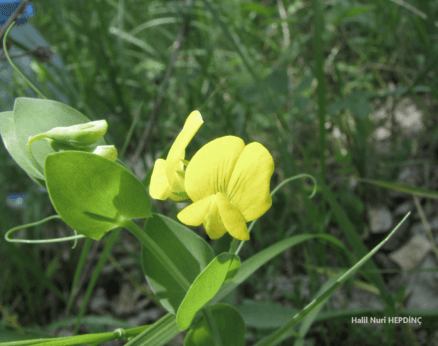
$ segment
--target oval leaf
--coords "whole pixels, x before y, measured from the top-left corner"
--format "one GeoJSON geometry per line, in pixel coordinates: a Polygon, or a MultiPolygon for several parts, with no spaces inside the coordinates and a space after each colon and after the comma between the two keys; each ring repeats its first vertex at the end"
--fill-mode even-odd
{"type": "MultiPolygon", "coordinates": [[[[33,164],[27,155],[26,148],[29,138],[41,133],[46,132],[56,127],[64,127],[91,122],[88,118],[78,111],[71,107],[56,101],[20,97],[15,100],[13,112],[1,112],[0,130],[6,147],[12,157],[29,176],[36,181],[44,188],[44,176],[34,168],[33,164]]],[[[32,152],[37,162],[42,166],[46,155],[55,152],[46,141],[38,141],[32,145],[32,152]]],[[[105,141],[101,138],[96,143],[96,145],[106,145],[105,141]]]]}
{"type": "MultiPolygon", "coordinates": [[[[242,316],[238,310],[230,305],[221,303],[210,306],[209,308],[213,316],[213,318],[222,340],[222,345],[231,346],[244,346],[245,344],[246,326],[242,316]]],[[[202,316],[188,333],[185,339],[184,346],[197,346],[214,345],[214,342],[209,331],[207,323],[203,317],[202,316]]]]}
{"type": "Polygon", "coordinates": [[[229,253],[222,253],[213,259],[213,260],[195,280],[191,286],[180,306],[177,313],[177,322],[180,329],[183,330],[187,329],[190,325],[197,312],[209,301],[216,295],[223,283],[230,269],[235,270],[235,265],[232,266],[232,262],[240,262],[239,256],[229,253]]]}
{"type": "Polygon", "coordinates": [[[23,149],[19,146],[17,137],[15,129],[14,118],[14,112],[10,111],[5,112],[0,112],[0,133],[5,146],[11,156],[14,160],[29,176],[33,180],[39,184],[40,186],[45,188],[44,176],[39,172],[37,170],[29,159],[25,150],[25,146],[23,149]]]}
{"type": "MultiPolygon", "coordinates": [[[[186,279],[191,284],[207,265],[211,262],[214,257],[214,251],[205,240],[188,228],[163,215],[153,214],[153,216],[147,220],[145,227],[145,231],[166,254],[186,279]]],[[[180,287],[176,280],[169,274],[156,257],[143,246],[142,247],[141,257],[142,261],[142,266],[148,282],[158,299],[165,309],[175,315],[178,308],[186,295],[187,291],[180,287]]]]}
{"type": "Polygon", "coordinates": [[[51,154],[46,157],[45,164],[45,172],[47,188],[54,207],[63,220],[77,232],[94,239],[98,240],[107,232],[117,227],[120,219],[144,218],[150,216],[150,201],[145,189],[139,180],[124,167],[108,159],[92,153],[70,151],[51,154]]]}

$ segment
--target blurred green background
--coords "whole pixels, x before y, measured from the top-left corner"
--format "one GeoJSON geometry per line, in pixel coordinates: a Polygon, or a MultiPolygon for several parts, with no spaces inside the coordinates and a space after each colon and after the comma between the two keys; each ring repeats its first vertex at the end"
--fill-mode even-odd
{"type": "MultiPolygon", "coordinates": [[[[288,236],[306,233],[327,233],[338,237],[353,254],[353,258],[319,241],[313,241],[287,251],[256,272],[229,300],[245,309],[248,326],[247,343],[251,345],[285,322],[288,311],[274,309],[279,307],[301,309],[314,298],[329,268],[334,272],[349,268],[383,238],[384,234],[370,234],[370,207],[386,205],[394,217],[393,228],[402,217],[392,212],[399,206],[413,200],[411,196],[360,182],[359,177],[400,183],[400,171],[415,164],[419,171],[407,175],[409,184],[435,191],[438,179],[435,171],[437,154],[438,46],[438,2],[417,0],[321,1],[165,1],[112,0],[78,1],[33,1],[36,13],[29,23],[48,41],[58,63],[29,58],[26,74],[50,99],[62,101],[79,110],[92,120],[106,119],[110,127],[105,141],[116,146],[139,178],[143,180],[155,161],[176,136],[190,112],[198,108],[205,122],[187,149],[188,160],[205,143],[220,136],[231,135],[262,143],[272,153],[276,166],[271,188],[290,176],[302,173],[312,174],[318,181],[318,194],[310,201],[311,180],[299,180],[286,185],[273,197],[273,207],[258,221],[240,255],[243,260],[288,236]],[[259,320],[257,310],[278,317],[278,326],[259,320]],[[269,304],[256,306],[248,307],[253,302],[269,304]]],[[[70,243],[38,245],[10,244],[0,238],[0,341],[23,338],[27,335],[68,335],[72,332],[88,283],[108,238],[93,243],[75,292],[69,318],[65,313],[76,267],[84,244],[82,239],[73,251],[70,243]]],[[[385,316],[385,311],[365,301],[354,314],[346,308],[357,283],[350,281],[338,299],[344,302],[338,308],[331,300],[322,311],[330,316],[316,321],[304,337],[308,345],[349,345],[385,344],[391,340],[397,345],[431,345],[438,340],[436,310],[415,309],[424,322],[419,329],[407,324],[394,325],[394,330],[386,326],[352,324],[351,316],[385,316]]],[[[141,311],[119,312],[112,307],[127,286],[142,293],[137,302],[148,293],[140,262],[140,245],[123,230],[99,276],[89,304],[96,304],[99,289],[107,303],[100,309],[86,308],[80,333],[113,330],[107,326],[121,326],[122,320],[136,326],[139,320],[130,319],[141,311]]],[[[39,189],[14,162],[2,145],[0,152],[0,223],[3,235],[11,227],[42,219],[55,213],[47,194],[39,189]],[[7,203],[9,194],[27,192],[26,198],[7,203]]],[[[405,273],[398,266],[385,265],[390,250],[383,252],[371,279],[365,275],[356,275],[362,293],[370,293],[384,307],[393,306],[402,311],[409,293],[403,285],[394,289],[390,284],[393,278],[405,273]]],[[[0,100],[0,111],[13,110],[13,97],[38,97],[13,71],[10,80],[1,84],[2,93],[8,96],[0,100]]],[[[14,236],[39,239],[72,234],[62,222],[52,222],[14,236]]],[[[175,217],[179,207],[171,202],[153,201],[153,210],[175,217]]],[[[422,199],[420,205],[427,219],[434,217],[434,200],[422,199]]],[[[216,252],[227,251],[231,238],[227,235],[214,244],[216,252]]],[[[300,344],[296,335],[281,343],[285,345],[300,344]]],[[[13,40],[13,46],[20,51],[33,49],[13,40]]],[[[1,73],[11,68],[6,61],[0,61],[1,73]]],[[[409,240],[410,233],[404,233],[397,248],[409,240]]],[[[151,298],[142,310],[157,307],[151,298]]],[[[436,275],[437,264],[427,274],[436,275]]],[[[201,226],[196,232],[206,237],[201,226]]],[[[172,343],[181,346],[181,338],[172,343]]]]}

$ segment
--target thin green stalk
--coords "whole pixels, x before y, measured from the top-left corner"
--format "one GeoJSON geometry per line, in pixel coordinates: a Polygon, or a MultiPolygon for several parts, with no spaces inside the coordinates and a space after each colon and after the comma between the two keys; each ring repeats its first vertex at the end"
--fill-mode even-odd
{"type": "Polygon", "coordinates": [[[44,99],[47,99],[47,97],[29,80],[18,68],[13,62],[8,53],[6,45],[6,40],[9,33],[13,26],[14,26],[15,22],[11,24],[11,25],[7,30],[3,38],[3,50],[8,61],[14,69],[24,80],[38,95],[39,96],[44,99]]]}
{"type": "Polygon", "coordinates": [[[214,346],[223,346],[222,340],[214,320],[211,312],[209,308],[207,307],[206,307],[201,309],[201,312],[203,316],[206,321],[207,325],[212,337],[214,342],[214,346]]]}
{"type": "Polygon", "coordinates": [[[94,289],[95,285],[109,253],[113,246],[120,232],[120,227],[119,229],[113,230],[110,235],[107,243],[96,266],[89,284],[83,301],[77,319],[73,333],[74,335],[77,334],[81,321],[83,317],[89,300],[94,289]]]}
{"type": "Polygon", "coordinates": [[[313,19],[314,27],[315,51],[315,65],[316,75],[318,82],[317,92],[318,96],[318,106],[319,128],[319,137],[320,149],[319,147],[321,176],[323,181],[325,182],[326,176],[326,164],[325,160],[326,140],[325,120],[326,106],[326,91],[324,73],[324,62],[322,41],[323,25],[324,27],[322,11],[321,13],[319,0],[312,0],[312,5],[314,13],[314,21],[313,19]]]}
{"type": "Polygon", "coordinates": [[[53,219],[61,219],[60,215],[53,215],[51,216],[39,221],[23,225],[18,226],[11,229],[7,231],[4,237],[6,241],[13,243],[41,244],[46,243],[62,242],[72,240],[76,240],[80,238],[84,238],[84,235],[78,235],[67,237],[48,239],[35,240],[25,239],[16,239],[10,238],[10,234],[19,230],[41,225],[42,224],[53,219]]]}
{"type": "Polygon", "coordinates": [[[230,253],[236,253],[237,246],[239,245],[239,240],[235,238],[233,238],[230,248],[230,253]]]}
{"type": "MultiPolygon", "coordinates": [[[[293,177],[286,179],[277,186],[270,193],[271,197],[284,185],[287,183],[300,178],[307,177],[313,180],[314,184],[314,188],[312,194],[308,197],[311,198],[315,195],[317,186],[316,181],[314,177],[308,174],[300,174],[293,177]]],[[[231,253],[235,253],[237,256],[245,242],[244,241],[240,242],[240,244],[236,252],[235,250],[235,246],[237,246],[238,241],[237,239],[233,239],[233,240],[230,251],[231,253]]],[[[253,220],[248,229],[249,234],[251,231],[258,219],[254,220],[254,222],[253,220]]]]}
{"type": "Polygon", "coordinates": [[[130,337],[134,337],[138,335],[151,327],[148,325],[143,326],[124,330],[119,328],[111,332],[103,333],[86,334],[77,336],[71,336],[63,337],[27,340],[23,340],[7,342],[2,343],[2,346],[28,346],[32,345],[51,346],[56,346],[79,345],[91,343],[95,342],[94,343],[98,345],[108,341],[126,339],[130,337]]]}
{"type": "Polygon", "coordinates": [[[76,268],[74,277],[70,294],[66,309],[66,314],[65,312],[66,317],[68,316],[72,305],[75,294],[77,290],[77,285],[78,283],[88,255],[90,249],[92,244],[93,243],[91,238],[86,238],[84,245],[82,249],[80,257],[76,268]]]}
{"type": "Polygon", "coordinates": [[[172,275],[182,288],[186,291],[188,291],[190,287],[190,283],[188,281],[177,268],[172,261],[167,255],[155,242],[149,235],[132,221],[125,219],[119,223],[120,226],[127,229],[129,231],[157,258],[161,261],[161,263],[166,269],[169,274],[172,275]]]}
{"type": "Polygon", "coordinates": [[[27,6],[32,0],[23,0],[12,14],[8,19],[4,27],[0,29],[0,38],[2,38],[5,33],[6,29],[10,26],[13,25],[18,18],[23,12],[27,6]]]}

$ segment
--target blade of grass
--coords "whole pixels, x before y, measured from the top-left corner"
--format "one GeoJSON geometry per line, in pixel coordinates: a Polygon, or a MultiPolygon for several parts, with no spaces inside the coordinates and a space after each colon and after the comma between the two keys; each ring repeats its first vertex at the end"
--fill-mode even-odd
{"type": "Polygon", "coordinates": [[[271,346],[276,345],[289,330],[303,319],[313,310],[325,301],[349,278],[375,254],[395,232],[411,213],[408,213],[393,230],[385,239],[372,250],[366,254],[366,255],[344,274],[328,289],[321,295],[315,299],[283,326],[260,341],[254,345],[256,346],[271,346]]]}
{"type": "Polygon", "coordinates": [[[368,179],[362,178],[358,178],[359,181],[371,184],[378,186],[383,187],[413,195],[414,196],[430,198],[434,199],[438,199],[438,192],[426,189],[414,187],[406,185],[398,184],[394,183],[368,179]]]}
{"type": "MultiPolygon", "coordinates": [[[[322,192],[325,199],[329,204],[336,220],[347,239],[353,248],[354,252],[360,256],[363,256],[368,252],[360,237],[355,230],[354,226],[341,206],[337,201],[335,197],[323,183],[322,188],[322,192]]],[[[385,283],[382,276],[377,273],[375,274],[369,273],[365,275],[380,291],[388,309],[387,315],[390,317],[395,317],[395,303],[391,293],[385,283]]],[[[388,344],[391,345],[393,341],[394,325],[392,324],[387,324],[386,327],[388,339],[388,344]]],[[[372,258],[364,266],[365,269],[374,270],[378,269],[372,258]]]]}

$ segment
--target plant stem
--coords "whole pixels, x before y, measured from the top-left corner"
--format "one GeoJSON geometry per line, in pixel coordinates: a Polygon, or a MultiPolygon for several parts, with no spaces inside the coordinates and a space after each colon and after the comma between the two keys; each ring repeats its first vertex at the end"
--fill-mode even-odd
{"type": "Polygon", "coordinates": [[[206,321],[208,328],[212,336],[214,342],[214,346],[223,346],[222,340],[220,336],[219,331],[217,328],[210,310],[208,307],[201,308],[201,312],[203,316],[206,321]]]}
{"type": "Polygon", "coordinates": [[[186,292],[190,289],[190,284],[188,281],[177,268],[170,258],[167,255],[147,233],[139,227],[132,221],[128,219],[124,219],[119,222],[119,225],[132,233],[161,263],[165,267],[167,272],[171,275],[186,292]]]}
{"type": "Polygon", "coordinates": [[[237,247],[239,244],[239,240],[235,238],[234,237],[230,247],[230,251],[228,252],[235,254],[237,249],[237,247]]]}
{"type": "Polygon", "coordinates": [[[43,99],[47,99],[47,97],[29,80],[18,68],[12,60],[7,50],[6,44],[6,40],[10,30],[11,30],[15,23],[14,21],[9,27],[4,35],[3,40],[3,47],[4,53],[7,59],[10,64],[15,70],[24,80],[38,95],[40,97],[43,99]]]}

